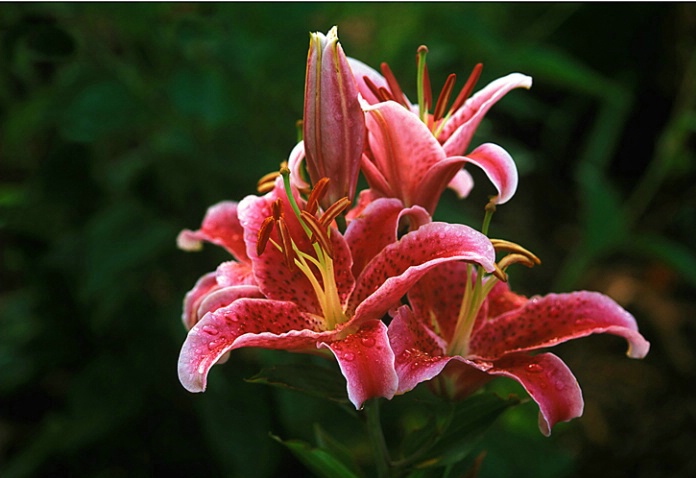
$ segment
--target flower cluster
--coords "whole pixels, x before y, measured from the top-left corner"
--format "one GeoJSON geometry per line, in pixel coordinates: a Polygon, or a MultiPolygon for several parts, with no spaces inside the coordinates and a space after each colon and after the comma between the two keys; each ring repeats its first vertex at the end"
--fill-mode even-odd
{"type": "Polygon", "coordinates": [[[306,73],[303,136],[279,171],[259,180],[259,194],[210,207],[199,230],[184,230],[177,239],[181,249],[197,250],[204,240],[226,248],[234,258],[200,279],[184,300],[183,322],[189,331],[179,357],[179,379],[187,391],[203,392],[210,367],[226,359],[230,351],[242,347],[256,347],[322,355],[335,358],[346,381],[349,400],[359,409],[367,399],[406,393],[427,380],[435,392],[454,399],[469,395],[493,377],[506,376],[519,382],[540,407],[540,430],[547,435],[555,423],[580,416],[584,405],[580,389],[569,368],[555,354],[530,352],[597,332],[623,336],[629,343],[628,355],[637,359],[646,355],[650,345],[638,332],[635,319],[607,296],[586,291],[527,299],[508,289],[506,269],[514,264],[536,265],[540,259],[515,242],[487,237],[487,225],[496,206],[512,199],[519,181],[514,161],[502,147],[489,143],[470,148],[474,132],[489,108],[515,87],[530,88],[531,78],[517,72],[496,80],[472,95],[482,67],[477,64],[458,96],[449,104],[457,78],[451,74],[436,100],[432,96],[424,46],[418,50],[418,104],[407,99],[386,63],[379,72],[344,54],[334,27],[328,34],[311,34],[306,73]],[[448,187],[464,198],[474,184],[465,167],[471,164],[483,170],[499,193],[488,204],[482,232],[465,225],[433,221],[432,217],[443,191],[448,187]],[[370,188],[355,194],[360,172],[370,188]]]}

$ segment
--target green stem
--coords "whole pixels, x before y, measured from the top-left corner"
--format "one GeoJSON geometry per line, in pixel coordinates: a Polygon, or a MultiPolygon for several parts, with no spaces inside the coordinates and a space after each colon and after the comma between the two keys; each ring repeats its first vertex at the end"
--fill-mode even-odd
{"type": "Polygon", "coordinates": [[[381,425],[379,407],[379,399],[375,398],[368,401],[365,406],[365,410],[367,421],[368,432],[372,445],[378,476],[380,478],[386,478],[390,476],[390,459],[389,454],[384,437],[381,425]]]}

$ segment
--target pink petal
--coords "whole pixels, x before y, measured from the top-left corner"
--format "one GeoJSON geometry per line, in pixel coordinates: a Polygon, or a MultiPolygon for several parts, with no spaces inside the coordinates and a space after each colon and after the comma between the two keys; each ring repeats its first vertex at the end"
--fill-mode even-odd
{"type": "Polygon", "coordinates": [[[368,77],[378,88],[383,87],[389,89],[386,79],[378,72],[364,63],[348,56],[348,62],[353,73],[357,88],[364,100],[371,104],[379,103],[380,101],[367,86],[364,77],[368,77]]]}
{"type": "Polygon", "coordinates": [[[379,318],[391,308],[396,305],[401,298],[424,274],[437,265],[452,261],[466,261],[481,264],[485,270],[490,271],[494,269],[495,252],[488,238],[479,232],[466,226],[435,222],[426,224],[402,237],[399,241],[386,247],[367,265],[358,279],[353,293],[347,307],[348,314],[352,311],[363,320],[367,318],[379,318]]]}
{"type": "Polygon", "coordinates": [[[389,344],[386,325],[380,321],[374,320],[363,324],[358,331],[341,340],[320,343],[321,347],[329,348],[333,353],[347,382],[348,397],[358,410],[365,401],[371,398],[378,397],[392,398],[397,390],[398,379],[394,367],[394,355],[389,344]]]}
{"type": "Polygon", "coordinates": [[[357,202],[346,214],[346,218],[349,223],[356,219],[360,217],[365,209],[374,201],[378,198],[371,189],[361,190],[358,196],[357,202]]]}
{"type": "Polygon", "coordinates": [[[228,261],[220,264],[215,273],[218,284],[221,287],[225,287],[239,285],[255,285],[255,279],[252,268],[250,263],[240,263],[232,261],[228,261]]]}
{"type": "Polygon", "coordinates": [[[326,36],[320,33],[310,34],[310,47],[307,61],[303,128],[307,170],[314,185],[325,176],[331,180],[327,187],[327,195],[321,205],[326,208],[343,197],[353,199],[358,178],[365,134],[365,117],[358,99],[358,91],[351,68],[340,44],[334,26],[326,36]]]}
{"type": "Polygon", "coordinates": [[[562,360],[550,352],[533,356],[525,354],[517,354],[509,355],[491,363],[477,363],[478,367],[491,375],[509,377],[519,382],[539,406],[539,428],[544,435],[549,436],[552,428],[556,423],[567,421],[582,415],[584,403],[581,390],[573,374],[562,360]]]}
{"type": "Polygon", "coordinates": [[[531,77],[517,73],[513,73],[505,77],[495,80],[470,98],[447,122],[439,137],[447,156],[460,156],[466,152],[473,136],[481,121],[489,109],[508,92],[515,88],[521,87],[529,89],[532,83],[531,77]]]}
{"type": "Polygon", "coordinates": [[[361,162],[361,170],[367,182],[370,186],[370,191],[373,191],[373,196],[380,197],[397,197],[388,181],[372,160],[365,154],[363,154],[361,162]]]}
{"type": "MultiPolygon", "coordinates": [[[[374,157],[374,164],[384,177],[391,188],[394,196],[402,200],[407,207],[416,204],[416,197],[429,194],[438,197],[442,191],[425,191],[422,182],[432,167],[447,158],[444,151],[425,124],[415,115],[396,102],[388,101],[366,108],[366,117],[369,134],[369,145],[374,157]]],[[[445,182],[443,189],[455,174],[456,169],[445,182]]]]}
{"type": "Polygon", "coordinates": [[[220,288],[217,282],[215,272],[211,272],[201,277],[190,291],[185,295],[183,307],[182,320],[187,330],[191,329],[199,319],[197,312],[199,306],[202,300],[210,293],[220,288]]]}
{"type": "Polygon", "coordinates": [[[444,159],[433,165],[421,179],[420,186],[413,195],[413,203],[420,205],[433,214],[439,202],[442,192],[448,187],[452,180],[461,169],[465,162],[465,159],[461,157],[454,157],[444,159]]]}
{"type": "Polygon", "coordinates": [[[385,247],[397,241],[400,225],[404,226],[402,219],[409,222],[406,226],[411,225],[413,230],[421,225],[430,222],[430,216],[423,208],[416,206],[409,208],[404,208],[403,204],[397,199],[380,198],[369,204],[363,211],[360,216],[351,221],[345,233],[345,237],[351,251],[353,262],[352,272],[354,277],[358,277],[368,262],[385,247]]]}
{"type": "Polygon", "coordinates": [[[178,247],[188,251],[198,250],[202,247],[201,242],[206,241],[224,247],[239,261],[248,262],[243,236],[243,230],[238,218],[238,206],[236,202],[224,201],[210,207],[205,216],[201,227],[198,231],[183,230],[177,238],[178,247]]]}
{"type": "Polygon", "coordinates": [[[228,306],[207,314],[190,330],[180,352],[178,368],[179,379],[184,387],[191,392],[200,392],[205,391],[208,371],[227,352],[242,347],[255,347],[304,351],[315,349],[317,340],[332,333],[321,333],[321,323],[317,318],[303,312],[296,304],[262,299],[238,299],[228,306]]]}
{"type": "Polygon", "coordinates": [[[594,292],[581,291],[567,294],[550,294],[546,296],[533,298],[520,308],[509,312],[495,319],[487,321],[485,325],[473,335],[470,345],[470,353],[486,359],[494,359],[509,353],[531,350],[552,346],[573,339],[599,333],[607,333],[623,337],[630,343],[627,355],[633,358],[642,358],[648,353],[649,344],[638,331],[635,318],[607,296],[594,292]]]}
{"type": "Polygon", "coordinates": [[[227,306],[231,304],[235,301],[242,298],[264,298],[258,287],[253,285],[236,285],[217,289],[204,297],[200,302],[196,312],[198,320],[202,318],[209,312],[213,312],[219,309],[227,306]]]}
{"type": "Polygon", "coordinates": [[[462,169],[455,174],[454,178],[449,182],[448,187],[454,191],[460,199],[462,199],[468,196],[474,185],[473,179],[470,173],[462,169]]]}
{"type": "Polygon", "coordinates": [[[303,161],[305,158],[304,142],[300,141],[293,149],[290,154],[288,161],[288,167],[291,172],[290,178],[293,185],[299,189],[307,189],[311,186],[303,179],[302,168],[303,161]]]}
{"type": "Polygon", "coordinates": [[[504,149],[497,145],[491,143],[487,143],[480,146],[465,157],[466,161],[480,167],[486,174],[498,191],[497,204],[502,204],[508,201],[514,194],[517,188],[518,182],[518,175],[515,163],[511,156],[504,149]]]}
{"type": "Polygon", "coordinates": [[[403,306],[398,309],[389,326],[388,330],[389,340],[395,356],[395,366],[399,381],[397,394],[405,393],[413,389],[421,382],[430,380],[439,374],[453,357],[444,355],[446,344],[429,330],[424,324],[422,319],[417,318],[408,306],[403,306]]]}

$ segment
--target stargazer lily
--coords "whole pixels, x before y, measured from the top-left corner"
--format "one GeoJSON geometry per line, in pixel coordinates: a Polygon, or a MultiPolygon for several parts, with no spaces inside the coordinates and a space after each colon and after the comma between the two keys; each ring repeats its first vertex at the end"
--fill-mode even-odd
{"type": "MultiPolygon", "coordinates": [[[[532,78],[517,72],[494,81],[469,98],[481,73],[482,65],[478,64],[449,108],[449,102],[457,77],[453,74],[449,76],[435,104],[433,102],[428,71],[425,60],[427,49],[423,45],[418,52],[418,104],[412,104],[402,90],[387,64],[380,65],[384,76],[358,60],[349,58],[361,96],[370,106],[392,101],[400,105],[426,127],[420,134],[426,130],[443,148],[440,160],[461,157],[467,152],[476,129],[489,109],[509,91],[517,87],[531,88],[532,78]]],[[[497,145],[484,145],[465,156],[470,159],[459,164],[470,162],[482,168],[497,187],[500,195],[498,202],[503,204],[507,199],[500,188],[501,172],[509,175],[508,190],[514,193],[513,182],[516,186],[516,169],[506,152],[497,145]],[[479,164],[482,156],[486,157],[483,164],[479,164]]],[[[441,182],[447,179],[447,185],[461,197],[467,196],[473,186],[473,180],[466,170],[456,167],[453,161],[447,161],[447,165],[438,166],[443,171],[431,172],[441,182]]],[[[393,185],[394,174],[378,164],[367,163],[363,159],[363,169],[372,187],[384,195],[384,182],[393,185]],[[383,179],[376,175],[375,169],[380,172],[383,179]]],[[[418,158],[410,158],[409,164],[416,163],[418,158]]],[[[432,192],[433,197],[439,197],[439,192],[432,192]]],[[[398,131],[402,125],[396,125],[393,130],[398,131]]],[[[376,148],[371,141],[370,148],[376,148]]],[[[408,130],[415,128],[409,124],[408,130]]],[[[429,201],[436,202],[437,198],[429,201]]]]}
{"type": "Polygon", "coordinates": [[[207,312],[190,331],[182,348],[179,360],[179,379],[187,390],[198,393],[205,389],[208,372],[218,359],[228,352],[241,347],[258,347],[312,353],[327,349],[334,355],[346,380],[349,400],[358,408],[370,397],[392,397],[397,389],[397,377],[394,367],[394,357],[387,338],[387,328],[381,319],[391,309],[397,306],[410,287],[429,270],[438,265],[453,261],[465,261],[476,264],[488,271],[494,270],[495,253],[491,242],[482,234],[466,226],[430,222],[427,213],[419,207],[405,208],[397,199],[376,199],[351,221],[344,235],[334,226],[334,219],[351,203],[345,197],[324,210],[318,206],[326,191],[326,180],[319,181],[306,201],[292,188],[287,168],[272,190],[262,197],[250,196],[240,202],[238,213],[243,228],[247,254],[251,261],[255,280],[263,297],[239,298],[227,306],[207,312]],[[400,221],[412,220],[421,226],[397,239],[400,221]]]}
{"type": "Polygon", "coordinates": [[[369,142],[369,153],[363,156],[362,169],[369,186],[376,197],[394,197],[400,199],[406,206],[420,205],[433,214],[443,191],[453,182],[460,187],[458,192],[465,196],[469,188],[458,174],[466,163],[470,163],[480,167],[488,176],[498,191],[496,203],[501,204],[507,202],[515,193],[518,181],[517,169],[513,160],[503,148],[491,143],[484,144],[465,156],[448,155],[424,123],[416,116],[394,101],[387,101],[365,108],[369,142]]]}
{"type": "MultiPolygon", "coordinates": [[[[397,394],[405,393],[428,379],[436,391],[451,398],[463,398],[494,377],[501,376],[512,378],[522,385],[539,406],[539,425],[541,432],[548,436],[554,424],[580,416],[583,410],[583,400],[580,388],[573,374],[561,359],[550,353],[531,354],[531,352],[592,334],[607,333],[623,337],[629,342],[628,357],[641,358],[648,354],[649,344],[638,331],[635,319],[608,296],[586,291],[527,298],[510,291],[507,284],[492,276],[482,279],[465,263],[448,263],[431,270],[408,293],[410,304],[399,308],[389,326],[389,337],[396,359],[396,368],[399,379],[397,394]]],[[[521,251],[507,256],[518,262],[533,261],[535,257],[521,251]]],[[[493,240],[496,250],[511,244],[493,240]]]]}

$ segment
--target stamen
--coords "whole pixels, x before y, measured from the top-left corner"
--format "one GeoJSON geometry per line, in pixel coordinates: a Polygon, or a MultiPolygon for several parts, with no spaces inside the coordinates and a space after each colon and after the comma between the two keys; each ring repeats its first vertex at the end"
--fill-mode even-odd
{"type": "Polygon", "coordinates": [[[537,256],[530,251],[526,249],[518,244],[506,240],[500,239],[490,239],[496,252],[509,252],[518,254],[522,255],[535,265],[541,265],[541,260],[537,256]]]}
{"type": "Polygon", "coordinates": [[[278,220],[283,216],[282,206],[282,202],[280,198],[278,198],[273,202],[271,206],[272,214],[273,219],[278,220]]]}
{"type": "Polygon", "coordinates": [[[260,194],[264,194],[270,191],[274,188],[275,181],[280,175],[279,171],[275,171],[267,174],[261,177],[257,183],[257,190],[260,194]]]}
{"type": "Polygon", "coordinates": [[[387,82],[393,96],[396,101],[404,106],[408,106],[405,100],[405,96],[393,73],[389,67],[387,63],[383,62],[381,66],[382,73],[387,82]]]}
{"type": "Polygon", "coordinates": [[[312,236],[311,238],[312,242],[318,242],[321,248],[329,257],[333,259],[333,248],[326,229],[321,224],[317,218],[305,211],[301,211],[301,217],[312,232],[312,236]]]}
{"type": "Polygon", "coordinates": [[[503,282],[507,282],[508,281],[508,277],[506,273],[499,265],[500,264],[494,264],[495,268],[495,269],[492,274],[498,279],[503,282]]]}
{"type": "Polygon", "coordinates": [[[319,180],[312,190],[308,198],[307,203],[305,209],[310,215],[315,215],[317,211],[319,202],[326,194],[328,185],[330,180],[326,177],[319,180]]]}
{"type": "Polygon", "coordinates": [[[443,117],[445,113],[445,109],[449,100],[452,91],[456,80],[456,74],[450,74],[447,79],[441,91],[434,111],[433,116],[434,121],[437,121],[443,117]]]}
{"type": "Polygon", "coordinates": [[[336,217],[342,213],[346,209],[352,204],[348,196],[340,199],[330,206],[322,215],[319,222],[325,229],[329,227],[336,217]]]}
{"type": "Polygon", "coordinates": [[[449,114],[451,114],[459,109],[464,103],[468,98],[473,90],[480,76],[483,67],[482,63],[478,63],[474,68],[467,81],[463,87],[449,111],[449,114]]]}
{"type": "Polygon", "coordinates": [[[505,256],[498,262],[498,266],[503,270],[507,269],[510,265],[515,264],[521,264],[531,269],[536,263],[529,258],[528,256],[521,254],[512,253],[505,256]]]}
{"type": "Polygon", "coordinates": [[[276,221],[274,217],[267,217],[263,222],[258,232],[257,239],[257,256],[261,256],[265,249],[268,242],[270,238],[271,233],[276,221]]]}
{"type": "Polygon", "coordinates": [[[432,105],[432,91],[430,79],[429,75],[429,71],[426,63],[424,71],[423,84],[424,95],[425,111],[429,112],[432,105]]]}
{"type": "Polygon", "coordinates": [[[282,246],[282,250],[287,267],[292,270],[294,266],[295,253],[293,249],[293,245],[289,230],[285,221],[282,217],[276,222],[281,240],[282,246]]]}
{"type": "Polygon", "coordinates": [[[385,101],[392,100],[393,98],[390,92],[386,88],[382,87],[378,87],[368,76],[364,76],[363,79],[366,85],[370,90],[377,98],[380,101],[385,101]]]}

